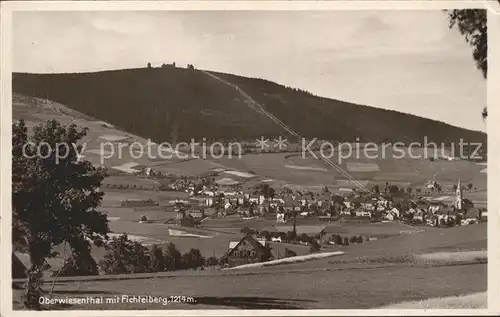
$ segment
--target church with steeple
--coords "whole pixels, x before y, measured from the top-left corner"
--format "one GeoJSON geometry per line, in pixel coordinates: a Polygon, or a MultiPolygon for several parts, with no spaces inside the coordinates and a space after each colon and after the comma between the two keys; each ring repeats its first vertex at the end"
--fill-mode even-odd
{"type": "Polygon", "coordinates": [[[455,205],[456,210],[462,210],[462,203],[463,199],[462,192],[461,180],[459,178],[456,191],[455,203],[454,207],[455,205]]]}

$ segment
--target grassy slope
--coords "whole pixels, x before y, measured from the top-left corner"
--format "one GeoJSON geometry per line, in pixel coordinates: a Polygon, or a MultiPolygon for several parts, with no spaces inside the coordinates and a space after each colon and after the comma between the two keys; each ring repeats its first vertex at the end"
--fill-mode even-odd
{"type": "MultiPolygon", "coordinates": [[[[224,139],[254,138],[263,135],[275,136],[282,131],[268,119],[252,110],[235,90],[209,77],[201,72],[176,68],[170,69],[136,69],[77,74],[13,74],[13,92],[54,100],[86,114],[109,122],[131,133],[161,141],[176,139],[183,140],[202,137],[224,139]]],[[[357,136],[363,140],[380,141],[389,140],[405,141],[412,140],[422,141],[425,134],[432,140],[447,142],[460,139],[485,141],[486,136],[481,133],[450,126],[443,123],[406,114],[316,97],[301,91],[296,91],[271,82],[230,75],[218,74],[241,87],[270,111],[304,136],[353,141],[357,136]]]]}

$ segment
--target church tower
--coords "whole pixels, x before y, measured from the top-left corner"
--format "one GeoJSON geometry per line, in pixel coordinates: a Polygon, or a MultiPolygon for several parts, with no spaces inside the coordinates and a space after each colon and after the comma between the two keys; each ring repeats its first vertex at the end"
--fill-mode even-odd
{"type": "Polygon", "coordinates": [[[462,188],[460,178],[458,181],[456,193],[456,197],[455,206],[457,210],[461,210],[462,208],[462,188]]]}

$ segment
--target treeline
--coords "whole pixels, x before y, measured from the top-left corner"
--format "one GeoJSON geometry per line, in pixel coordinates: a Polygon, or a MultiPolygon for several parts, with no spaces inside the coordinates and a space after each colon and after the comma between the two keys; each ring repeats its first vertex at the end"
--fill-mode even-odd
{"type": "MultiPolygon", "coordinates": [[[[172,67],[159,68],[149,68],[74,74],[31,74],[13,73],[13,92],[53,100],[85,114],[111,123],[124,130],[160,142],[190,141],[191,138],[213,140],[252,140],[261,136],[272,137],[283,134],[283,130],[270,120],[250,107],[236,90],[198,71],[172,67]]],[[[461,137],[467,142],[486,142],[486,135],[480,132],[467,130],[436,121],[394,111],[384,110],[316,96],[303,90],[287,87],[265,80],[248,78],[226,74],[217,75],[239,86],[274,115],[305,137],[348,142],[353,142],[358,138],[363,142],[423,142],[424,135],[434,142],[458,142],[461,137]]]]}
{"type": "Polygon", "coordinates": [[[353,142],[359,137],[362,142],[392,143],[399,142],[422,142],[425,135],[429,141],[450,143],[454,141],[457,145],[461,138],[466,142],[483,142],[486,146],[486,134],[457,127],[438,121],[391,110],[387,110],[321,97],[300,89],[284,86],[267,80],[214,72],[218,76],[237,85],[261,104],[270,112],[303,136],[343,142],[353,142]]]}
{"type": "Polygon", "coordinates": [[[53,275],[62,276],[99,275],[99,270],[105,274],[157,273],[158,272],[197,269],[202,269],[206,267],[214,267],[219,265],[219,260],[213,256],[206,258],[202,255],[199,249],[192,248],[187,252],[182,254],[172,242],[163,247],[155,244],[148,248],[136,241],[131,241],[128,237],[126,233],[118,237],[113,237],[106,247],[106,253],[103,259],[99,261],[98,266],[87,266],[88,270],[84,270],[81,264],[79,265],[73,255],[66,259],[65,263],[62,269],[53,275]]]}

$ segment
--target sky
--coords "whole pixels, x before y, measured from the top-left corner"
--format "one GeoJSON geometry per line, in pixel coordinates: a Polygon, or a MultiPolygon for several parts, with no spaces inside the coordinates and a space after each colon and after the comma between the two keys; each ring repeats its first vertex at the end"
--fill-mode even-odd
{"type": "Polygon", "coordinates": [[[471,49],[456,29],[449,30],[446,13],[442,11],[147,11],[97,12],[39,12],[15,12],[13,30],[13,71],[18,72],[45,73],[80,72],[143,67],[150,61],[154,66],[175,61],[178,66],[192,64],[198,68],[267,79],[284,85],[307,90],[317,95],[426,117],[469,129],[487,131],[480,112],[486,104],[486,82],[473,62],[471,49]]]}

